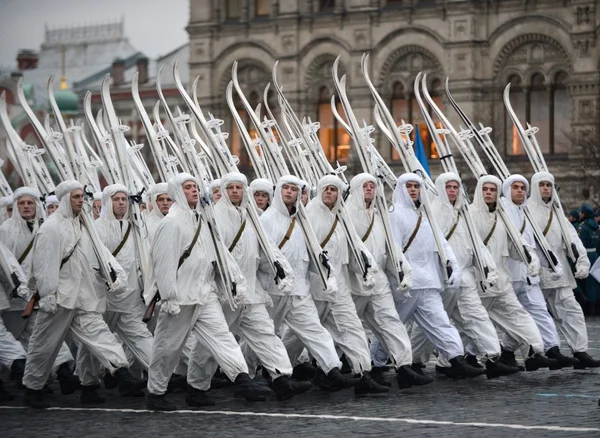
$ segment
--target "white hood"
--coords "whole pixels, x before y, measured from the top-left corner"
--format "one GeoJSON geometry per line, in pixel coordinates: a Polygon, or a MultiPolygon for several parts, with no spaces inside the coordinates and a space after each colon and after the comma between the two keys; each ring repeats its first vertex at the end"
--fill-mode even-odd
{"type": "Polygon", "coordinates": [[[422,198],[423,194],[424,186],[422,178],[418,175],[414,173],[405,173],[398,178],[394,192],[393,199],[395,204],[408,208],[416,209],[415,202],[411,198],[407,191],[406,184],[410,181],[417,182],[420,187],[420,192],[419,196],[418,201],[422,203],[422,198]]]}
{"type": "Polygon", "coordinates": [[[462,182],[460,176],[452,172],[447,172],[439,175],[436,179],[435,184],[438,195],[432,202],[432,211],[436,220],[436,223],[440,228],[443,234],[446,235],[457,220],[457,216],[464,203],[464,197],[462,187],[462,182]],[[456,201],[453,206],[448,198],[446,191],[446,184],[451,181],[456,181],[459,185],[458,196],[456,201]]]}
{"type": "Polygon", "coordinates": [[[492,175],[487,175],[480,177],[477,183],[473,198],[472,206],[476,209],[483,212],[489,212],[489,208],[484,201],[482,190],[484,184],[491,183],[496,185],[497,189],[497,196],[496,203],[498,203],[502,188],[502,183],[499,178],[492,175]]]}
{"type": "MultiPolygon", "coordinates": [[[[512,184],[516,182],[520,182],[525,185],[526,195],[529,191],[529,183],[525,177],[521,175],[517,174],[513,174],[504,180],[502,184],[502,195],[506,200],[507,202],[512,203],[511,192],[511,188],[512,184]]],[[[519,205],[524,206],[527,198],[525,196],[525,201],[519,205]]]]}
{"type": "Polygon", "coordinates": [[[264,192],[268,194],[269,200],[270,205],[273,201],[273,197],[274,193],[273,184],[269,180],[261,178],[257,178],[251,182],[249,186],[251,194],[253,195],[257,192],[264,192]]]}
{"type": "Polygon", "coordinates": [[[11,195],[0,198],[0,225],[2,225],[8,218],[7,206],[12,206],[13,202],[13,197],[14,196],[11,195]]]}
{"type": "Polygon", "coordinates": [[[539,187],[540,182],[547,182],[552,184],[554,191],[554,186],[555,180],[552,174],[547,172],[539,172],[534,174],[531,180],[531,187],[530,194],[528,200],[528,204],[542,205],[548,207],[546,208],[551,208],[552,202],[545,203],[542,199],[539,187]]]}

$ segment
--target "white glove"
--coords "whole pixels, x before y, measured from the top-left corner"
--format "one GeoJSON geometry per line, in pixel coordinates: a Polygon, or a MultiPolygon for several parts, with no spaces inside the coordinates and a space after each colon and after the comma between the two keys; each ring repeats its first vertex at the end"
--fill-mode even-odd
{"type": "Polygon", "coordinates": [[[238,284],[240,283],[236,283],[236,294],[233,298],[234,303],[236,307],[238,307],[242,304],[243,304],[246,293],[246,287],[243,285],[238,284]]]}
{"type": "Polygon", "coordinates": [[[109,287],[109,292],[112,293],[119,293],[124,292],[127,288],[127,281],[119,276],[117,276],[117,278],[115,282],[109,287]]]}
{"type": "Polygon", "coordinates": [[[376,267],[371,266],[367,271],[367,273],[363,281],[364,286],[367,288],[372,288],[375,284],[375,276],[379,271],[380,270],[376,267]]]}
{"type": "Polygon", "coordinates": [[[280,279],[278,284],[277,285],[279,291],[287,295],[288,295],[293,291],[293,287],[295,282],[295,278],[294,276],[286,275],[285,279],[280,279]]]}
{"type": "Polygon", "coordinates": [[[337,300],[338,292],[338,286],[335,277],[331,276],[327,279],[327,287],[326,294],[327,292],[328,301],[335,301],[337,300]]]}
{"type": "Polygon", "coordinates": [[[178,315],[180,312],[180,307],[178,303],[174,300],[169,300],[167,301],[161,300],[161,306],[160,311],[168,314],[174,316],[178,315]]]}
{"type": "Polygon", "coordinates": [[[266,294],[265,307],[269,308],[273,307],[274,304],[272,299],[270,295],[268,294],[266,294]]]}
{"type": "Polygon", "coordinates": [[[491,270],[493,271],[488,272],[487,278],[483,283],[486,288],[491,288],[494,284],[498,282],[499,278],[499,276],[496,270],[491,270]]]}
{"type": "Polygon", "coordinates": [[[44,312],[52,314],[56,312],[57,308],[56,294],[51,294],[49,295],[44,297],[40,299],[39,304],[39,309],[44,312]]]}
{"type": "Polygon", "coordinates": [[[16,292],[16,297],[19,297],[27,301],[32,297],[35,291],[31,290],[28,286],[27,284],[21,283],[17,289],[16,292]]]}
{"type": "Polygon", "coordinates": [[[575,267],[576,271],[574,275],[576,279],[584,279],[588,277],[589,275],[589,260],[586,264],[585,262],[587,258],[588,257],[579,257],[575,265],[575,267]]]}
{"type": "Polygon", "coordinates": [[[563,271],[562,266],[560,263],[555,267],[555,271],[554,271],[551,269],[550,268],[551,278],[554,282],[555,281],[559,280],[563,275],[563,271]]]}
{"type": "Polygon", "coordinates": [[[527,276],[531,276],[531,277],[539,275],[539,272],[541,267],[540,262],[536,254],[530,249],[529,248],[529,253],[531,257],[531,261],[527,266],[527,276]]]}
{"type": "Polygon", "coordinates": [[[462,272],[459,266],[455,263],[451,263],[450,266],[452,270],[452,273],[447,282],[449,288],[458,288],[460,285],[461,278],[462,276],[462,272]]]}

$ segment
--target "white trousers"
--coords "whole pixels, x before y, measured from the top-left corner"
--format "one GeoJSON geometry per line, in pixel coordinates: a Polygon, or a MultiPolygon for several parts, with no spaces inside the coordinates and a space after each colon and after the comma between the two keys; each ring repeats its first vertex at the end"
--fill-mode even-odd
{"type": "Polygon", "coordinates": [[[541,335],[532,317],[523,307],[518,300],[515,294],[511,292],[506,293],[492,297],[481,297],[481,301],[490,318],[505,335],[502,339],[501,343],[503,347],[510,351],[515,351],[520,348],[522,349],[523,357],[529,357],[529,348],[532,346],[534,353],[544,354],[544,347],[541,335]]]}
{"type": "Polygon", "coordinates": [[[67,309],[58,305],[55,313],[38,312],[33,332],[29,341],[23,384],[28,388],[36,390],[41,390],[48,378],[57,355],[67,336],[82,345],[82,353],[87,354],[93,354],[112,375],[117,369],[129,366],[125,354],[121,346],[108,328],[100,313],[86,312],[79,309],[67,309]]]}
{"type": "MultiPolygon", "coordinates": [[[[487,357],[496,357],[500,355],[500,342],[494,326],[481,302],[477,286],[473,285],[469,287],[462,287],[455,289],[446,289],[442,294],[442,300],[446,313],[453,322],[458,331],[472,341],[480,354],[480,358],[485,361],[487,357]]],[[[421,328],[417,325],[413,329],[411,336],[411,341],[413,348],[413,362],[427,363],[430,359],[433,349],[433,344],[429,341],[421,328]]],[[[450,366],[448,361],[441,355],[439,361],[441,366],[450,366]]]]}
{"type": "MultiPolygon", "coordinates": [[[[301,346],[305,346],[318,365],[326,374],[334,368],[340,368],[341,364],[337,354],[332,336],[322,325],[319,316],[315,303],[310,295],[304,296],[278,296],[272,295],[273,306],[270,311],[275,327],[275,333],[279,333],[284,323],[287,327],[288,337],[298,339],[301,346]]],[[[284,341],[291,364],[295,364],[299,354],[296,350],[290,351],[284,341]]]]}
{"type": "Polygon", "coordinates": [[[560,346],[560,339],[553,319],[548,310],[544,296],[538,284],[530,284],[520,282],[513,282],[513,288],[518,299],[527,312],[531,315],[535,322],[541,335],[544,345],[544,352],[555,346],[560,346]]]}
{"type": "Polygon", "coordinates": [[[0,365],[9,369],[10,369],[15,359],[16,360],[26,358],[26,351],[20,342],[16,340],[13,334],[7,330],[4,324],[4,321],[0,311],[0,365]]]}
{"type": "Polygon", "coordinates": [[[150,394],[161,395],[166,392],[169,380],[177,365],[183,348],[191,332],[196,336],[197,346],[192,350],[188,370],[188,377],[204,370],[194,370],[194,364],[199,363],[197,356],[203,348],[207,349],[217,362],[225,373],[233,382],[239,373],[248,373],[248,369],[240,349],[224,318],[222,308],[215,294],[203,305],[192,305],[180,306],[180,313],[175,316],[160,312],[155,332],[152,354],[148,374],[148,383],[147,387],[150,394]]]}
{"type": "MultiPolygon", "coordinates": [[[[357,374],[363,371],[370,371],[371,367],[368,341],[361,322],[357,315],[355,305],[349,293],[342,293],[335,302],[325,301],[314,301],[322,325],[329,333],[334,342],[346,356],[351,367],[353,373],[357,374]]],[[[310,350],[310,346],[304,343],[290,325],[290,330],[285,331],[282,340],[290,356],[291,363],[296,363],[305,346],[310,350]]],[[[336,357],[339,365],[339,359],[336,352],[336,357]]]]}
{"type": "MultiPolygon", "coordinates": [[[[412,289],[410,298],[394,297],[397,312],[401,320],[405,325],[411,318],[421,327],[425,335],[443,357],[447,360],[463,355],[464,349],[459,333],[451,323],[445,310],[439,290],[435,289],[412,289]]],[[[388,355],[379,341],[375,337],[371,344],[371,355],[375,366],[383,366],[387,363],[388,355]]]]}
{"type": "Polygon", "coordinates": [[[576,300],[573,291],[567,287],[565,288],[543,289],[542,291],[551,314],[558,328],[563,335],[572,352],[586,352],[588,348],[588,338],[587,329],[583,312],[580,305],[576,300]]]}
{"type": "MultiPolygon", "coordinates": [[[[230,330],[234,335],[238,335],[254,353],[273,379],[286,375],[290,376],[292,372],[292,367],[285,348],[280,338],[275,335],[274,324],[268,313],[264,304],[249,304],[240,307],[234,311],[227,305],[223,306],[223,312],[230,330]]],[[[200,349],[193,357],[191,366],[187,378],[189,384],[193,387],[200,390],[209,390],[212,377],[218,366],[217,362],[210,354],[208,350],[200,349]]]]}
{"type": "MultiPolygon", "coordinates": [[[[38,314],[37,310],[26,320],[21,317],[22,311],[7,311],[9,310],[3,312],[3,316],[6,327],[22,345],[26,352],[27,351],[35,323],[38,314]]],[[[56,371],[61,364],[66,363],[71,367],[75,362],[74,358],[67,344],[63,343],[60,347],[60,349],[53,366],[53,371],[56,371]]]]}
{"type": "Polygon", "coordinates": [[[352,295],[355,304],[357,315],[365,324],[371,333],[368,337],[372,338],[373,336],[377,338],[396,366],[410,365],[412,360],[412,354],[411,342],[404,325],[400,320],[394,304],[394,300],[391,293],[377,295],[367,296],[352,295]]]}

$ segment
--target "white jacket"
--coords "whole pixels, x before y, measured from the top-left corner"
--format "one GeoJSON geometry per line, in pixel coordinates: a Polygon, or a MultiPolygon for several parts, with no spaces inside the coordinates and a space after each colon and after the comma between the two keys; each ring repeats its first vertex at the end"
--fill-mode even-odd
{"type": "MultiPolygon", "coordinates": [[[[350,195],[346,204],[346,208],[358,235],[362,241],[372,224],[371,231],[363,243],[374,259],[380,269],[375,278],[375,284],[371,290],[372,295],[387,293],[390,291],[390,279],[395,283],[395,267],[389,263],[387,247],[383,223],[380,213],[375,207],[373,202],[368,209],[364,200],[363,185],[367,182],[371,182],[377,186],[377,179],[368,173],[362,173],[352,178],[350,182],[350,195]]],[[[350,286],[353,294],[363,295],[365,287],[362,278],[362,273],[350,270],[350,286]]],[[[412,285],[412,268],[402,252],[402,248],[396,245],[398,256],[401,262],[406,283],[410,289],[412,285]]]]}
{"type": "MultiPolygon", "coordinates": [[[[196,181],[192,175],[181,173],[171,179],[168,183],[168,195],[174,202],[165,218],[160,222],[150,249],[152,260],[147,275],[144,291],[144,299],[147,304],[153,297],[157,286],[162,301],[172,301],[179,305],[206,304],[211,294],[219,291],[215,278],[214,262],[215,258],[214,248],[208,226],[205,219],[200,216],[198,211],[189,207],[182,186],[186,181],[196,181]],[[200,221],[202,222],[198,238],[188,256],[178,269],[179,260],[191,244],[200,221]]],[[[244,288],[244,281],[238,271],[234,279],[240,288],[244,288]]],[[[228,251],[225,256],[233,265],[237,266],[228,251]]]]}
{"type": "Polygon", "coordinates": [[[510,257],[508,235],[502,220],[496,210],[491,211],[485,203],[483,199],[482,188],[484,184],[489,183],[495,184],[497,189],[497,195],[499,198],[501,192],[502,182],[496,177],[491,175],[487,175],[479,178],[475,191],[470,209],[477,231],[484,242],[490,236],[486,246],[494,260],[498,276],[498,280],[484,291],[480,290],[481,296],[488,297],[501,295],[512,290],[512,276],[507,264],[507,259],[510,257]],[[493,228],[494,230],[490,237],[493,228]]]}
{"type": "MultiPolygon", "coordinates": [[[[64,181],[56,187],[56,193],[59,200],[59,209],[39,228],[33,250],[33,274],[35,278],[38,292],[41,298],[55,294],[57,304],[68,309],[80,309],[86,311],[103,313],[106,308],[107,287],[105,281],[99,273],[99,263],[89,233],[83,223],[81,216],[74,216],[71,208],[70,197],[71,192],[82,187],[78,181],[64,181]],[[62,268],[60,262],[71,254],[62,268]]],[[[105,246],[100,244],[105,257],[109,260],[118,277],[124,281],[125,277],[124,271],[105,246]]]]}
{"type": "MultiPolygon", "coordinates": [[[[516,230],[521,234],[521,238],[523,245],[527,247],[531,256],[536,258],[536,244],[534,239],[533,230],[526,218],[523,210],[526,200],[520,206],[512,202],[511,195],[511,185],[516,182],[522,182],[525,186],[526,192],[529,192],[529,184],[526,178],[521,175],[513,174],[503,181],[502,188],[502,196],[501,201],[507,214],[516,230]]],[[[529,278],[529,282],[533,284],[538,284],[540,280],[538,275],[532,276],[527,274],[527,265],[520,259],[508,258],[507,264],[512,276],[512,281],[517,281],[526,282],[529,278]]]]}
{"type": "MultiPolygon", "coordinates": [[[[419,229],[405,255],[411,265],[413,272],[413,285],[412,290],[427,289],[434,289],[441,290],[445,287],[442,274],[440,261],[432,229],[424,212],[422,212],[422,219],[419,229]]],[[[423,201],[421,197],[426,196],[423,192],[425,189],[422,178],[412,172],[399,176],[394,193],[394,205],[390,217],[392,231],[397,242],[402,248],[406,246],[416,227],[422,207],[417,208],[410,197],[406,188],[406,182],[413,181],[419,183],[421,190],[419,201],[423,201]]],[[[446,256],[454,270],[461,270],[450,246],[440,233],[440,235],[446,256]]]]}
{"type": "MultiPolygon", "coordinates": [[[[475,286],[478,280],[485,280],[479,277],[479,273],[475,266],[475,262],[473,246],[468,230],[465,218],[461,215],[459,220],[459,213],[465,202],[462,187],[462,182],[460,177],[454,173],[450,172],[439,175],[436,179],[435,184],[438,195],[432,202],[432,210],[441,231],[451,247],[461,268],[462,274],[460,287],[470,287],[475,286]],[[446,184],[451,181],[456,181],[459,185],[458,197],[453,206],[449,201],[446,191],[446,184]],[[447,237],[456,223],[456,226],[450,237],[447,237]]],[[[479,244],[479,252],[490,272],[495,271],[495,264],[491,255],[484,245],[478,234],[475,237],[479,244]]]]}
{"type": "Polygon", "coordinates": [[[280,250],[294,272],[294,284],[290,293],[285,293],[279,289],[275,283],[273,275],[269,274],[259,273],[259,278],[263,287],[270,295],[284,295],[305,296],[309,294],[310,290],[308,274],[310,260],[303,233],[300,224],[295,218],[296,206],[294,211],[291,215],[281,198],[281,189],[284,184],[292,184],[299,188],[296,205],[301,202],[302,183],[298,178],[291,175],[281,176],[277,183],[274,193],[272,205],[260,216],[264,231],[275,245],[279,246],[283,240],[293,220],[295,224],[289,238],[280,250]]]}
{"type": "Polygon", "coordinates": [[[11,307],[11,301],[25,301],[18,299],[11,299],[11,294],[13,290],[12,279],[8,278],[14,273],[21,284],[16,293],[24,297],[22,299],[28,299],[28,290],[27,286],[28,278],[23,271],[16,258],[10,250],[0,241],[0,258],[2,259],[0,265],[0,311],[7,309],[11,307]],[[8,269],[8,272],[5,272],[4,267],[8,269]]]}
{"type": "MultiPolygon", "coordinates": [[[[45,213],[39,197],[39,193],[36,189],[28,187],[21,187],[13,193],[13,213],[11,218],[6,220],[0,227],[0,239],[12,253],[17,260],[22,257],[28,247],[33,241],[37,233],[40,226],[44,222],[45,213]],[[32,221],[33,227],[32,232],[29,228],[26,221],[21,217],[17,206],[18,202],[24,196],[30,196],[34,198],[36,202],[36,214],[32,221]]],[[[28,285],[31,290],[35,290],[35,283],[31,277],[33,254],[33,246],[21,264],[22,269],[28,278],[28,285]]],[[[14,299],[10,301],[12,310],[23,310],[27,302],[21,299],[14,299]]]]}
{"type": "MultiPolygon", "coordinates": [[[[144,312],[144,304],[140,295],[143,285],[136,250],[133,227],[129,233],[127,239],[115,258],[127,274],[127,289],[121,292],[108,295],[107,310],[116,312],[131,313],[144,312]]],[[[112,205],[112,196],[121,192],[129,196],[129,192],[125,186],[118,184],[108,185],[103,191],[101,216],[94,222],[100,238],[111,254],[115,251],[125,236],[129,225],[128,212],[126,212],[122,220],[117,220],[114,215],[112,205]]]]}
{"type": "MultiPolygon", "coordinates": [[[[549,270],[545,268],[541,268],[540,281],[541,288],[561,288],[568,287],[574,289],[576,286],[576,281],[570,269],[566,251],[562,239],[561,229],[559,223],[559,218],[552,214],[552,221],[546,235],[546,240],[559,261],[563,268],[563,274],[559,280],[553,279],[549,270]]],[[[554,177],[550,173],[544,172],[540,172],[533,175],[531,182],[531,189],[530,196],[527,203],[529,211],[539,227],[542,231],[546,229],[551,216],[552,206],[552,201],[547,203],[542,200],[539,188],[540,182],[550,182],[554,187],[554,177]]],[[[570,234],[571,240],[576,246],[579,253],[579,258],[577,263],[583,265],[589,271],[590,263],[585,248],[578,236],[575,228],[567,223],[565,227],[570,234]]]]}

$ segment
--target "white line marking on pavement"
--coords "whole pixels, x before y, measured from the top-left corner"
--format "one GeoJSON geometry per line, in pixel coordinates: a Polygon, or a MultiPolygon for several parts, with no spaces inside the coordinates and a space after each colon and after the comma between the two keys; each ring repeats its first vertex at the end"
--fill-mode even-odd
{"type": "MultiPolygon", "coordinates": [[[[334,415],[296,414],[273,413],[257,412],[222,411],[182,410],[170,412],[159,412],[172,415],[183,414],[210,415],[244,416],[251,417],[264,417],[294,419],[350,420],[359,421],[385,422],[430,425],[442,425],[464,427],[493,428],[502,428],[522,430],[540,430],[574,432],[600,432],[600,428],[584,427],[555,426],[549,425],[529,425],[496,423],[462,422],[414,419],[408,418],[389,418],[334,415]]],[[[113,413],[151,413],[155,414],[160,413],[155,411],[139,409],[86,408],[52,407],[46,411],[102,412],[113,413]]],[[[24,410],[30,408],[15,406],[0,406],[0,409],[15,410],[24,410]]]]}

